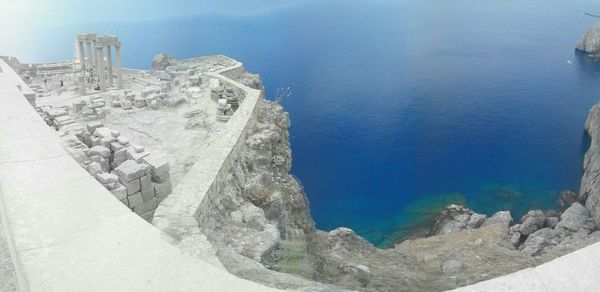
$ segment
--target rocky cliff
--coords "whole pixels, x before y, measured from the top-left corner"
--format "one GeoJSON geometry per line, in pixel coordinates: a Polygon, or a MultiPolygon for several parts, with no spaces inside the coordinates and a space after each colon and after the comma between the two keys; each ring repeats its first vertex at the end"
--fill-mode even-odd
{"type": "MultiPolygon", "coordinates": [[[[299,182],[289,173],[292,161],[288,130],[291,120],[280,104],[262,99],[259,103],[258,113],[245,137],[243,147],[219,192],[207,200],[197,219],[200,227],[224,267],[238,276],[275,287],[289,289],[324,290],[352,289],[370,291],[440,291],[470,284],[502,275],[544,262],[600,239],[600,232],[596,231],[600,193],[595,179],[599,169],[597,143],[600,107],[594,107],[585,126],[592,137],[592,146],[587,154],[581,197],[567,191],[561,197],[560,206],[564,212],[549,210],[533,210],[518,220],[514,220],[509,211],[501,211],[488,218],[462,206],[450,205],[432,219],[433,225],[426,233],[428,237],[404,241],[389,249],[378,249],[346,227],[327,232],[315,229],[309,210],[309,203],[299,182]]],[[[238,81],[254,87],[261,87],[259,81],[244,73],[238,81]]]]}
{"type": "Polygon", "coordinates": [[[584,52],[593,57],[600,57],[600,23],[595,23],[597,24],[592,25],[582,37],[577,44],[576,47],[577,50],[584,52]]]}

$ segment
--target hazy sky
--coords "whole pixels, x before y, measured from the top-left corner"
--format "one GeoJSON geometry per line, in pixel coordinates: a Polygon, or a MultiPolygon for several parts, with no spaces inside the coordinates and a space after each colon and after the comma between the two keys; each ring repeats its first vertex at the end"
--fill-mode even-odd
{"type": "Polygon", "coordinates": [[[33,31],[37,28],[91,22],[122,22],[165,18],[179,16],[209,13],[238,14],[254,14],[267,13],[272,11],[307,2],[312,0],[171,0],[38,0],[0,0],[0,44],[20,41],[26,38],[27,33],[33,31]]]}

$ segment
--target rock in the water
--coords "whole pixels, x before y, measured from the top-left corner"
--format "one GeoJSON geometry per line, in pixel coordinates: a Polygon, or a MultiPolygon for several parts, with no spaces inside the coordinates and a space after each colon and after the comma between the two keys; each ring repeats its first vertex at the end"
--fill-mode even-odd
{"type": "Polygon", "coordinates": [[[579,203],[574,203],[561,215],[560,220],[556,225],[555,229],[562,232],[576,232],[582,230],[586,230],[589,234],[594,228],[594,224],[587,209],[579,203]]]}
{"type": "Polygon", "coordinates": [[[164,54],[156,54],[152,62],[152,69],[159,71],[164,71],[166,67],[167,67],[175,63],[175,58],[171,56],[164,54]]]}
{"type": "Polygon", "coordinates": [[[536,231],[544,226],[545,218],[543,211],[539,210],[531,210],[525,215],[521,218],[521,223],[519,228],[519,232],[524,235],[528,235],[536,231]]]}
{"type": "Polygon", "coordinates": [[[493,224],[501,224],[504,226],[509,227],[513,220],[513,219],[509,211],[500,211],[496,213],[491,217],[489,218],[483,223],[483,226],[487,226],[493,224]]]}
{"type": "Polygon", "coordinates": [[[461,206],[452,204],[447,206],[438,213],[434,218],[434,225],[432,229],[428,235],[448,234],[460,231],[468,228],[468,224],[472,216],[473,212],[470,210],[461,206]]]}
{"type": "Polygon", "coordinates": [[[577,50],[584,52],[590,55],[598,55],[600,52],[600,22],[592,25],[587,31],[577,44],[576,47],[577,50]]]}
{"type": "Polygon", "coordinates": [[[448,260],[444,262],[442,268],[443,273],[455,273],[459,271],[462,267],[462,262],[461,262],[457,260],[448,260]]]}
{"type": "Polygon", "coordinates": [[[577,196],[574,192],[570,191],[565,191],[560,194],[557,204],[560,208],[564,209],[568,207],[574,203],[578,200],[577,196]]]}

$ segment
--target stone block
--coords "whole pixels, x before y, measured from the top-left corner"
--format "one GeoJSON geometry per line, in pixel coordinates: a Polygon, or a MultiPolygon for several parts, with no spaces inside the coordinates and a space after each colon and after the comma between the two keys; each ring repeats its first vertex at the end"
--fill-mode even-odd
{"type": "Polygon", "coordinates": [[[137,152],[133,147],[127,150],[127,158],[130,160],[132,160],[138,163],[142,163],[143,162],[143,158],[151,154],[150,153],[150,152],[145,151],[141,152],[137,152]]]}
{"type": "Polygon", "coordinates": [[[127,146],[125,146],[123,145],[118,142],[114,142],[110,143],[110,149],[112,152],[116,152],[122,149],[127,146]]]}
{"type": "Polygon", "coordinates": [[[170,171],[169,163],[164,158],[159,155],[155,154],[151,154],[143,158],[144,163],[146,163],[149,167],[149,171],[151,176],[154,181],[159,182],[164,182],[169,179],[169,169],[170,171]]]}
{"type": "Polygon", "coordinates": [[[154,183],[155,192],[155,196],[157,197],[159,201],[161,201],[167,197],[172,191],[171,181],[167,181],[163,183],[154,183]]]}
{"type": "Polygon", "coordinates": [[[141,177],[146,174],[147,166],[138,163],[132,160],[127,160],[119,165],[114,171],[119,177],[128,182],[141,177]]]}
{"type": "Polygon", "coordinates": [[[99,156],[106,159],[107,157],[108,159],[111,155],[111,150],[103,146],[95,146],[91,148],[90,148],[88,152],[88,156],[98,155],[99,156]]]}
{"type": "Polygon", "coordinates": [[[117,142],[121,144],[122,145],[129,145],[130,142],[128,138],[123,136],[119,136],[118,138],[117,136],[117,142]]]}
{"type": "Polygon", "coordinates": [[[94,122],[91,122],[87,124],[87,129],[89,133],[94,133],[96,129],[103,127],[104,127],[103,123],[98,121],[94,122]]]}
{"type": "Polygon", "coordinates": [[[103,172],[105,172],[109,171],[109,163],[108,159],[106,159],[98,155],[91,155],[93,156],[89,156],[90,160],[91,160],[100,164],[103,172]]]}
{"type": "Polygon", "coordinates": [[[154,193],[154,187],[152,183],[151,178],[149,174],[146,174],[140,178],[140,187],[144,202],[146,202],[150,200],[155,196],[154,193]]]}
{"type": "Polygon", "coordinates": [[[111,190],[111,192],[115,197],[121,201],[126,200],[127,196],[127,189],[122,184],[118,183],[117,182],[117,186],[111,190]]]}
{"type": "Polygon", "coordinates": [[[127,198],[129,203],[129,207],[131,208],[135,208],[135,207],[143,204],[143,200],[142,195],[140,192],[136,192],[136,193],[127,196],[127,198]]]}
{"type": "Polygon", "coordinates": [[[88,166],[87,170],[91,175],[95,176],[95,175],[103,172],[102,170],[102,166],[97,162],[91,162],[88,166]]]}
{"type": "Polygon", "coordinates": [[[127,198],[126,198],[122,200],[120,200],[125,206],[129,207],[129,204],[127,198]]]}
{"type": "Polygon", "coordinates": [[[133,148],[136,153],[141,153],[145,151],[143,150],[145,150],[143,146],[135,145],[133,145],[133,148]]]}
{"type": "Polygon", "coordinates": [[[104,172],[102,173],[96,174],[95,176],[98,181],[103,184],[107,184],[111,183],[116,182],[118,181],[118,177],[114,174],[108,173],[109,172],[104,172]]]}
{"type": "Polygon", "coordinates": [[[121,101],[121,108],[125,109],[123,110],[128,110],[132,108],[132,102],[130,101],[131,100],[125,99],[121,101]]]}
{"type": "Polygon", "coordinates": [[[126,147],[114,152],[113,161],[115,164],[119,165],[128,160],[127,151],[130,147],[131,146],[126,146],[126,147]]]}
{"type": "Polygon", "coordinates": [[[121,178],[119,178],[119,182],[126,188],[127,192],[127,194],[133,194],[140,191],[141,188],[139,179],[136,179],[128,182],[121,178]]]}

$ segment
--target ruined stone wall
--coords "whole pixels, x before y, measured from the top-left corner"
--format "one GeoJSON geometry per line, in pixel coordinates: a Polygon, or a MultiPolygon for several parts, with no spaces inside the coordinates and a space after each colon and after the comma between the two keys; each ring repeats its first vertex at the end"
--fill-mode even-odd
{"type": "Polygon", "coordinates": [[[198,214],[206,210],[210,205],[209,201],[219,194],[235,158],[239,156],[246,132],[255,116],[258,102],[263,95],[262,91],[250,88],[222,75],[232,74],[228,70],[239,70],[238,66],[205,74],[211,78],[216,78],[245,92],[245,98],[238,109],[224,126],[220,133],[216,133],[205,145],[203,151],[198,154],[198,160],[174,190],[157,208],[154,215],[153,224],[177,241],[189,235],[197,232],[199,228],[197,220],[198,214]]]}

